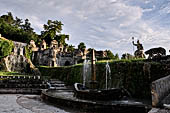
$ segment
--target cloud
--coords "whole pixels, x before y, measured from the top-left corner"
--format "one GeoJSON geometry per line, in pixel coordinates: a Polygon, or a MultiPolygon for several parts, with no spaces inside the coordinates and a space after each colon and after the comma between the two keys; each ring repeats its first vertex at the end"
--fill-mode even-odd
{"type": "Polygon", "coordinates": [[[140,39],[144,46],[144,48],[149,49],[149,48],[163,45],[167,47],[170,47],[168,43],[167,43],[170,35],[169,26],[170,24],[169,19],[170,7],[169,9],[170,4],[168,1],[140,0],[87,0],[83,1],[77,0],[37,0],[39,1],[31,0],[17,0],[13,1],[7,0],[2,0],[0,7],[0,13],[3,14],[11,10],[14,15],[24,19],[28,18],[37,32],[39,32],[43,29],[42,26],[46,23],[48,19],[56,20],[60,20],[64,24],[62,33],[68,34],[70,35],[70,39],[69,43],[76,45],[83,41],[88,47],[93,47],[99,49],[111,49],[115,53],[123,54],[125,52],[133,53],[132,47],[131,38],[133,35],[136,39],[140,39]]]}

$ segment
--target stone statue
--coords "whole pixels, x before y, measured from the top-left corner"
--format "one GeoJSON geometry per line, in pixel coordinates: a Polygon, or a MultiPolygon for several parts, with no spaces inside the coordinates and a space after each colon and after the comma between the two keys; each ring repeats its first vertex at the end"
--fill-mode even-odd
{"type": "Polygon", "coordinates": [[[164,48],[160,47],[156,48],[152,48],[146,51],[145,54],[149,55],[148,58],[149,59],[160,58],[162,56],[166,56],[166,50],[164,48]]]}
{"type": "Polygon", "coordinates": [[[134,41],[132,41],[133,45],[138,47],[137,48],[137,49],[134,54],[136,58],[145,58],[145,56],[143,51],[144,51],[143,45],[138,41],[140,40],[137,40],[137,44],[134,43],[134,41]]]}
{"type": "Polygon", "coordinates": [[[58,49],[58,42],[56,40],[52,40],[50,46],[50,48],[53,48],[58,49]]]}
{"type": "Polygon", "coordinates": [[[45,40],[43,40],[40,45],[40,50],[45,50],[47,48],[47,44],[46,44],[45,40]]]}
{"type": "Polygon", "coordinates": [[[38,47],[36,47],[36,45],[34,41],[35,40],[31,40],[29,46],[29,48],[33,51],[38,51],[38,47]]]}

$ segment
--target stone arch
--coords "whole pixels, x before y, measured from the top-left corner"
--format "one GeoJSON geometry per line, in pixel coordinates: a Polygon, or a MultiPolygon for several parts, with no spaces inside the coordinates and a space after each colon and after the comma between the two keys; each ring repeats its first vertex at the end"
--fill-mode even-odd
{"type": "Polygon", "coordinates": [[[69,60],[68,62],[67,60],[64,65],[67,66],[71,65],[70,64],[69,60]]]}

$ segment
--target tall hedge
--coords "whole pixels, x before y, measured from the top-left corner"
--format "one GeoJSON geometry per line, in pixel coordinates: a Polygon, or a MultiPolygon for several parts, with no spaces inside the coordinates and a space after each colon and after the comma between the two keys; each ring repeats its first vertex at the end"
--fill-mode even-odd
{"type": "MultiPolygon", "coordinates": [[[[111,87],[123,87],[127,89],[131,94],[132,96],[136,98],[140,98],[151,99],[150,88],[150,86],[151,82],[167,75],[167,72],[165,68],[166,67],[164,64],[156,62],[135,61],[134,61],[112,61],[114,62],[109,62],[109,63],[111,70],[111,87]]],[[[61,67],[50,68],[48,67],[39,67],[39,69],[43,76],[47,76],[52,78],[56,78],[57,79],[62,80],[67,83],[67,84],[72,85],[76,82],[82,82],[82,79],[83,65],[75,65],[77,66],[61,67]]],[[[96,63],[96,74],[99,88],[105,88],[105,84],[106,66],[105,68],[106,62],[102,62],[104,63],[96,63]]]]}

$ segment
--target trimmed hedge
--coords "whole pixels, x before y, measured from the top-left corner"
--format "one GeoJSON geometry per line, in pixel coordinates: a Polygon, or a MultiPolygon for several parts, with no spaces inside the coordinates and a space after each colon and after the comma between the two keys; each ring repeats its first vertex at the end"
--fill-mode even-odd
{"type": "MultiPolygon", "coordinates": [[[[132,97],[140,98],[151,99],[150,88],[150,86],[151,82],[164,76],[166,76],[167,72],[165,68],[165,64],[154,62],[146,62],[143,60],[121,60],[119,61],[113,61],[109,62],[109,63],[111,70],[111,87],[123,87],[127,89],[132,95],[132,97]]],[[[47,67],[39,67],[40,73],[41,71],[42,76],[44,76],[61,80],[68,84],[68,85],[72,85],[76,82],[82,82],[83,65],[73,65],[75,66],[61,67],[51,67],[53,68],[47,67]]],[[[100,63],[96,63],[96,74],[99,88],[105,88],[105,81],[106,67],[105,69],[106,62],[98,62],[100,63]]]]}
{"type": "Polygon", "coordinates": [[[82,82],[82,77],[81,73],[83,72],[82,67],[82,65],[73,65],[75,66],[71,66],[57,67],[52,67],[44,66],[38,67],[42,75],[42,76],[53,79],[58,79],[63,81],[69,85],[71,85],[75,83],[76,82],[82,82]]]}

